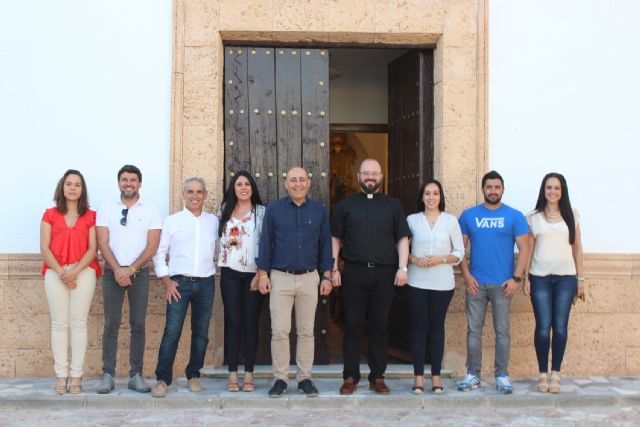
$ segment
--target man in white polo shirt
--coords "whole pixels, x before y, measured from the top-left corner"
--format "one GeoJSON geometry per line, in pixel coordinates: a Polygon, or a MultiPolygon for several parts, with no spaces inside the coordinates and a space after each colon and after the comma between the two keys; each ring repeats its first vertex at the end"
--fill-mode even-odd
{"type": "Polygon", "coordinates": [[[150,387],[144,382],[143,371],[143,361],[145,342],[145,323],[149,293],[149,275],[147,263],[156,252],[160,238],[161,228],[161,217],[157,207],[141,199],[139,192],[142,182],[142,174],[136,166],[126,164],[118,171],[118,185],[121,193],[119,199],[113,203],[105,203],[98,211],[96,223],[98,245],[105,263],[104,276],[102,282],[105,320],[103,336],[103,378],[96,391],[101,394],[110,393],[114,386],[118,337],[125,294],[128,298],[129,307],[130,341],[130,367],[128,388],[140,392],[150,392],[150,387]]]}
{"type": "Polygon", "coordinates": [[[215,285],[214,276],[215,272],[214,255],[218,229],[218,218],[202,209],[207,196],[205,181],[197,176],[184,181],[183,188],[184,209],[166,218],[164,222],[159,248],[154,258],[155,274],[162,279],[167,303],[166,310],[166,324],[159,351],[156,370],[157,382],[152,391],[153,397],[165,397],[173,378],[173,366],[187,310],[191,304],[191,347],[189,361],[185,371],[188,389],[194,393],[204,390],[200,381],[200,370],[203,366],[208,342],[208,332],[213,304],[215,285]],[[170,258],[167,265],[167,254],[170,258]]]}

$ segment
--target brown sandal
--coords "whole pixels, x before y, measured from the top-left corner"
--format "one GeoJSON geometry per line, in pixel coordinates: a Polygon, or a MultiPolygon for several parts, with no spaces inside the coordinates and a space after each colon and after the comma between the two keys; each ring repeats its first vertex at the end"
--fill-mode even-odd
{"type": "Polygon", "coordinates": [[[243,385],[242,387],[242,391],[245,392],[252,392],[256,389],[255,388],[253,381],[253,374],[250,372],[245,372],[243,385]]]}
{"type": "Polygon", "coordinates": [[[71,383],[69,385],[69,393],[74,394],[79,394],[83,391],[81,382],[82,378],[81,377],[77,377],[77,378],[72,377],[71,379],[71,383]]]}
{"type": "Polygon", "coordinates": [[[230,392],[239,392],[240,390],[240,385],[239,387],[237,372],[230,372],[227,386],[227,390],[230,392]]]}
{"type": "Polygon", "coordinates": [[[552,371],[550,379],[549,388],[549,392],[552,393],[559,393],[560,391],[560,373],[556,371],[552,371]]]}
{"type": "Polygon", "coordinates": [[[546,373],[540,373],[539,375],[537,388],[538,386],[538,392],[542,393],[546,393],[549,391],[549,387],[547,375],[546,373]]]}
{"type": "Polygon", "coordinates": [[[58,395],[63,395],[67,393],[67,378],[58,377],[55,385],[54,388],[55,393],[60,394],[58,395]]]}

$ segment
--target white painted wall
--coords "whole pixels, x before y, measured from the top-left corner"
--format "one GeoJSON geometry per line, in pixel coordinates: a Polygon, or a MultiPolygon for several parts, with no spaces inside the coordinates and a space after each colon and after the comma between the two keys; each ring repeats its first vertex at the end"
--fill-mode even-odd
{"type": "Polygon", "coordinates": [[[118,195],[116,173],[123,164],[131,163],[141,168],[143,175],[142,195],[159,205],[164,214],[168,212],[172,23],[172,0],[120,0],[98,1],[76,0],[22,0],[3,2],[0,18],[0,142],[2,155],[0,166],[0,253],[39,252],[39,223],[44,209],[53,205],[51,200],[57,181],[67,168],[79,169],[86,177],[92,208],[98,208],[103,201],[116,199],[118,195]]]}
{"type": "Polygon", "coordinates": [[[640,2],[633,0],[490,0],[489,69],[489,165],[504,175],[506,188],[504,201],[524,211],[530,211],[534,206],[542,177],[549,171],[563,172],[568,181],[572,203],[582,214],[583,243],[586,252],[640,253],[637,213],[640,209],[637,186],[640,181],[640,133],[637,125],[640,115],[640,58],[638,54],[640,2]]]}

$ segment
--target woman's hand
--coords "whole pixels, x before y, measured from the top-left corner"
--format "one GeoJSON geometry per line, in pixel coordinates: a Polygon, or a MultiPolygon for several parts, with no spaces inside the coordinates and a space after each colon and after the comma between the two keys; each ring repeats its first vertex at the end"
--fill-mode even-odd
{"type": "Polygon", "coordinates": [[[256,292],[259,290],[258,285],[259,280],[257,275],[255,275],[252,279],[250,286],[250,291],[252,292],[256,292]]]}
{"type": "Polygon", "coordinates": [[[579,298],[583,299],[585,295],[585,286],[584,281],[579,281],[576,295],[579,298]]]}

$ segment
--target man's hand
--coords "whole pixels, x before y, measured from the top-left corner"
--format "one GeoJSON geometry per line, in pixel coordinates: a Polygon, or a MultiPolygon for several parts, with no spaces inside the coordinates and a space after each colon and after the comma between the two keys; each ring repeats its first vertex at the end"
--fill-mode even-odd
{"type": "Polygon", "coordinates": [[[511,298],[518,290],[520,286],[519,285],[513,278],[510,278],[500,286],[504,288],[503,295],[506,298],[511,298]]]}
{"type": "Polygon", "coordinates": [[[463,278],[465,281],[467,292],[472,295],[477,295],[479,291],[479,286],[477,281],[473,275],[469,274],[463,278]]]}
{"type": "Polygon", "coordinates": [[[269,293],[270,293],[272,286],[270,280],[268,276],[263,276],[259,279],[258,283],[258,287],[261,294],[265,295],[269,293]]]}
{"type": "Polygon", "coordinates": [[[131,286],[132,284],[130,278],[133,274],[133,270],[129,267],[120,267],[114,271],[114,276],[118,284],[122,287],[131,286]]]}
{"type": "Polygon", "coordinates": [[[395,276],[394,285],[400,287],[404,286],[407,282],[408,279],[407,272],[401,269],[398,269],[395,276]]]}
{"type": "Polygon", "coordinates": [[[332,283],[334,287],[339,287],[342,285],[341,280],[341,275],[340,271],[336,269],[336,270],[333,271],[331,275],[332,279],[332,283]]]}
{"type": "Polygon", "coordinates": [[[162,281],[165,291],[165,298],[168,304],[171,304],[173,298],[177,302],[182,298],[178,290],[179,284],[171,279],[167,276],[165,276],[162,281]]]}
{"type": "Polygon", "coordinates": [[[320,286],[320,295],[325,296],[330,294],[332,290],[333,286],[333,282],[326,279],[321,279],[320,286]]]}

